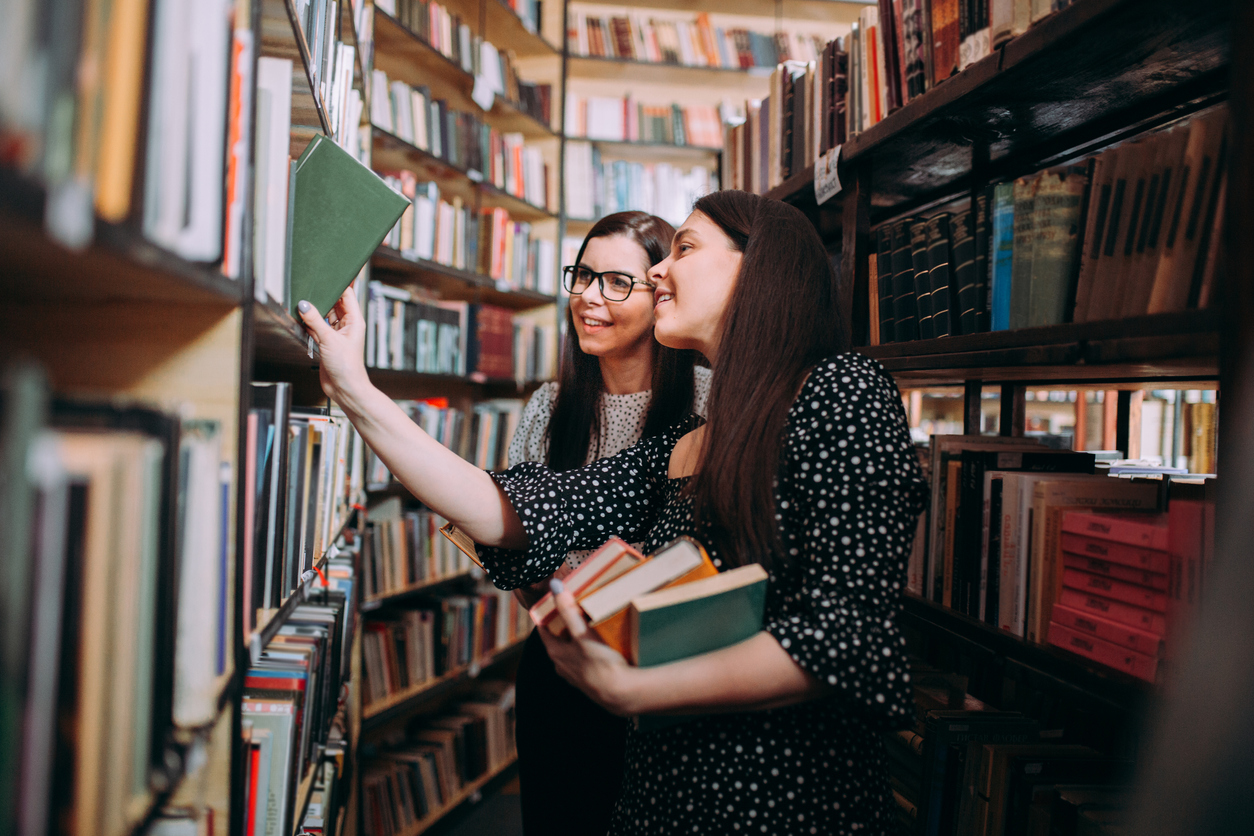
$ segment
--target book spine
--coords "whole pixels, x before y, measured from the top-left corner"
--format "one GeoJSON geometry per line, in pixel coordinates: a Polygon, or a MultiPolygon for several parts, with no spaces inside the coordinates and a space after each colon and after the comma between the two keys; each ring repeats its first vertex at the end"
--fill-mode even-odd
{"type": "Polygon", "coordinates": [[[1160,525],[1154,525],[1125,518],[1080,512],[1071,512],[1064,517],[1063,531],[1166,553],[1169,549],[1168,528],[1160,525]]]}
{"type": "Polygon", "coordinates": [[[1169,570],[1169,553],[1137,547],[1073,533],[1063,530],[1061,544],[1063,551],[1076,556],[1120,565],[1144,572],[1165,573],[1169,570]]]}
{"type": "Polygon", "coordinates": [[[1083,634],[1056,623],[1050,623],[1049,643],[1107,666],[1147,681],[1154,681],[1157,673],[1158,660],[1092,636],[1083,634]]]}
{"type": "Polygon", "coordinates": [[[1107,576],[1090,573],[1068,568],[1063,571],[1063,583],[1064,587],[1102,596],[1115,600],[1163,613],[1167,611],[1167,592],[1115,580],[1107,576]]]}
{"type": "Polygon", "coordinates": [[[893,249],[892,256],[895,332],[897,342],[906,342],[918,339],[917,310],[915,298],[914,268],[911,251],[909,221],[902,221],[894,225],[892,232],[893,249]]]}
{"type": "Polygon", "coordinates": [[[1064,567],[1096,575],[1102,575],[1117,581],[1133,584],[1164,592],[1168,591],[1168,575],[1163,573],[1149,572],[1094,558],[1063,552],[1064,567]]]}
{"type": "Polygon", "coordinates": [[[909,230],[917,319],[919,338],[924,340],[933,338],[935,334],[932,320],[934,311],[931,296],[931,279],[928,267],[928,234],[926,221],[916,221],[909,224],[909,230]]]}
{"type": "Polygon", "coordinates": [[[1053,608],[1052,623],[1065,627],[1143,654],[1152,657],[1159,657],[1164,653],[1165,641],[1163,637],[1150,632],[1060,604],[1053,608]]]}
{"type": "Polygon", "coordinates": [[[884,225],[877,233],[877,261],[878,301],[879,329],[880,345],[895,341],[893,257],[892,228],[884,225]]]}
{"type": "Polygon", "coordinates": [[[927,251],[932,311],[932,327],[934,337],[948,336],[953,332],[951,328],[951,300],[955,298],[956,294],[951,293],[951,262],[950,241],[951,229],[950,216],[943,213],[927,220],[927,251]]]}
{"type": "Polygon", "coordinates": [[[1035,230],[1040,221],[1036,208],[1035,198],[1039,177],[1023,178],[1014,182],[1014,227],[1008,328],[1013,330],[1025,327],[1029,324],[1029,311],[1034,253],[1033,248],[1035,230]]]}
{"type": "Polygon", "coordinates": [[[995,186],[991,226],[990,254],[991,266],[991,284],[989,289],[990,331],[1007,330],[1010,326],[1011,296],[1015,230],[1014,183],[1002,183],[995,186]]]}
{"type": "Polygon", "coordinates": [[[1098,616],[1160,635],[1165,635],[1167,627],[1165,617],[1162,613],[1144,609],[1122,602],[1070,588],[1064,587],[1057,603],[1082,612],[1098,616]]]}

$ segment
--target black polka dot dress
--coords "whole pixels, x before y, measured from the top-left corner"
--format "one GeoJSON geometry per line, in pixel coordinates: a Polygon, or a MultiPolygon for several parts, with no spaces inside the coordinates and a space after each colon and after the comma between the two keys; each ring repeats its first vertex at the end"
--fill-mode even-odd
{"type": "MultiPolygon", "coordinates": [[[[908,556],[925,492],[899,393],[891,379],[875,361],[850,352],[830,359],[812,371],[787,416],[776,501],[787,564],[770,573],[765,628],[808,674],[831,688],[827,697],[771,711],[705,715],[657,732],[629,731],[623,792],[615,808],[611,834],[889,834],[896,829],[880,731],[907,725],[913,708],[899,619],[908,556]]],[[[491,579],[504,589],[534,582],[550,575],[572,548],[592,548],[613,534],[654,549],[679,535],[696,533],[682,480],[667,480],[668,459],[676,441],[700,422],[694,419],[580,470],[556,474],[529,462],[496,477],[520,515],[531,542],[526,553],[480,548],[491,579]]]]}

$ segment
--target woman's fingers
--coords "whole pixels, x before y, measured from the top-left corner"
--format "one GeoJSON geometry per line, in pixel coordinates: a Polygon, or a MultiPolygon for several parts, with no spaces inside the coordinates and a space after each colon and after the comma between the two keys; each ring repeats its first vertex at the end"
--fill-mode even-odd
{"type": "Polygon", "coordinates": [[[557,609],[568,629],[572,638],[577,640],[584,638],[588,631],[587,624],[572,594],[565,590],[560,580],[554,579],[551,583],[551,589],[555,595],[555,601],[557,609]]]}
{"type": "Polygon", "coordinates": [[[312,304],[303,300],[298,303],[298,312],[303,323],[313,335],[320,345],[336,330],[327,323],[312,304]]]}

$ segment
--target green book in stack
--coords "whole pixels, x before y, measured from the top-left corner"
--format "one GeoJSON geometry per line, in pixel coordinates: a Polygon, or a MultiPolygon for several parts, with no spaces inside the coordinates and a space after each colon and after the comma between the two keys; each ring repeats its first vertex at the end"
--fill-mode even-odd
{"type": "Polygon", "coordinates": [[[392,189],[376,174],[324,135],[316,135],[296,162],[294,207],[291,236],[291,309],[295,317],[298,301],[307,300],[325,317],[410,204],[406,198],[392,189]]]}
{"type": "MultiPolygon", "coordinates": [[[[749,564],[714,576],[665,589],[634,599],[628,610],[629,660],[641,667],[659,665],[727,647],[751,637],[762,630],[768,574],[759,564],[749,564]]],[[[643,716],[636,719],[640,731],[651,731],[681,722],[685,718],[677,716],[643,716]]]]}

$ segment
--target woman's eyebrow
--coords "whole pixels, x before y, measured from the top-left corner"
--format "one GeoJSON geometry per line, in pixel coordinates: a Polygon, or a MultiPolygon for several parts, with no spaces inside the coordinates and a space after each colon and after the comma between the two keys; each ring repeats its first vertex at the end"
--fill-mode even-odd
{"type": "Polygon", "coordinates": [[[687,239],[695,238],[693,230],[689,229],[682,229],[675,234],[672,244],[672,247],[687,239]]]}

